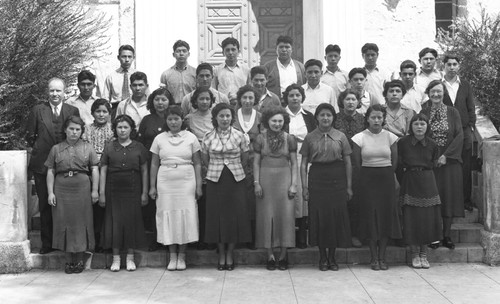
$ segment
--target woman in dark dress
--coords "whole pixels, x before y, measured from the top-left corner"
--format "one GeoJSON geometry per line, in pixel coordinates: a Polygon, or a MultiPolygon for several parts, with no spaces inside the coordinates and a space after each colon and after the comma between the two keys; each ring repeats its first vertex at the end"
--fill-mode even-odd
{"type": "Polygon", "coordinates": [[[113,262],[109,270],[116,272],[120,270],[120,249],[127,249],[126,266],[127,271],[134,271],[136,267],[134,260],[134,249],[143,247],[145,242],[145,235],[141,207],[148,203],[148,152],[141,143],[131,139],[131,134],[135,129],[135,123],[129,115],[118,115],[112,124],[116,139],[106,145],[101,160],[101,170],[99,196],[99,204],[105,208],[104,243],[104,248],[113,248],[113,262]]]}
{"type": "Polygon", "coordinates": [[[245,175],[244,169],[247,165],[249,148],[248,143],[243,133],[232,127],[235,116],[233,108],[227,103],[219,103],[213,108],[212,113],[214,129],[206,134],[202,142],[202,159],[204,164],[208,166],[206,178],[207,182],[206,206],[207,210],[205,239],[206,243],[217,243],[219,256],[218,263],[218,270],[234,270],[234,265],[233,251],[236,243],[245,243],[251,241],[250,217],[248,213],[246,200],[245,175]]]}
{"type": "Polygon", "coordinates": [[[361,239],[368,239],[371,256],[371,269],[376,270],[387,270],[388,266],[385,260],[386,256],[386,249],[389,238],[398,239],[402,238],[398,207],[395,189],[395,170],[397,163],[397,136],[383,128],[386,114],[383,105],[376,104],[368,108],[365,118],[367,129],[353,136],[353,163],[360,171],[360,193],[359,197],[360,209],[360,222],[359,233],[361,239]]]}
{"type": "Polygon", "coordinates": [[[400,204],[403,209],[403,230],[405,243],[410,245],[413,267],[426,269],[430,267],[427,257],[427,244],[431,243],[442,238],[442,225],[440,199],[433,171],[439,155],[438,145],[429,137],[430,129],[427,117],[423,114],[416,114],[410,121],[409,135],[402,138],[398,141],[398,160],[403,172],[402,182],[400,192],[400,204]]]}
{"type": "Polygon", "coordinates": [[[80,273],[84,270],[83,259],[85,251],[94,249],[94,238],[92,212],[92,203],[96,203],[98,199],[99,174],[98,169],[99,159],[93,147],[88,143],[80,139],[84,129],[84,122],[80,117],[70,116],[64,123],[63,128],[65,135],[65,141],[52,147],[45,164],[48,169],[47,177],[48,203],[52,206],[53,222],[53,248],[66,252],[65,273],[80,273]],[[91,168],[92,179],[89,178],[89,168],[91,168]]]}
{"type": "MultiPolygon", "coordinates": [[[[138,132],[137,140],[143,144],[145,148],[149,151],[153,141],[156,136],[164,131],[166,109],[171,105],[175,104],[174,99],[167,88],[159,88],[152,92],[148,97],[147,108],[151,114],[145,116],[141,121],[138,132]]],[[[156,242],[156,224],[155,220],[156,210],[156,204],[155,200],[149,198],[148,204],[142,208],[143,215],[143,219],[146,231],[152,231],[154,234],[153,240],[149,247],[149,251],[155,251],[162,245],[156,242]]],[[[150,167],[151,161],[151,153],[148,151],[148,168],[150,167]]]]}
{"type": "MultiPolygon", "coordinates": [[[[429,125],[432,132],[431,138],[435,141],[439,149],[439,156],[434,172],[441,201],[441,214],[443,218],[443,236],[442,245],[450,249],[454,249],[455,245],[450,237],[452,221],[453,217],[464,217],[463,188],[462,162],[461,155],[463,143],[463,131],[459,112],[453,107],[448,106],[443,103],[443,98],[448,93],[445,85],[440,80],[430,81],[426,91],[429,97],[429,101],[423,106],[422,113],[429,117],[429,125]]],[[[430,248],[435,248],[439,247],[439,242],[432,243],[430,248]]]]}
{"type": "Polygon", "coordinates": [[[302,155],[301,171],[304,200],[309,200],[309,241],[311,246],[318,246],[320,255],[319,267],[320,271],[332,270],[337,271],[339,268],[335,259],[335,252],[337,247],[351,247],[351,235],[347,205],[347,201],[352,197],[351,172],[351,148],[345,135],[332,127],[336,116],[334,107],[326,102],[317,106],[315,117],[319,126],[312,132],[307,135],[300,151],[302,155]],[[308,163],[312,163],[309,172],[309,176],[307,179],[308,163]]]}

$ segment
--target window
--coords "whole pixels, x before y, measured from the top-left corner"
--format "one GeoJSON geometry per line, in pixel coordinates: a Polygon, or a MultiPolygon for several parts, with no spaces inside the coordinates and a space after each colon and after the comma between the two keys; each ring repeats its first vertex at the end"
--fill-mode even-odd
{"type": "Polygon", "coordinates": [[[467,0],[435,0],[435,5],[436,27],[436,31],[439,29],[450,31],[449,27],[456,18],[465,15],[466,9],[465,11],[467,0]]]}

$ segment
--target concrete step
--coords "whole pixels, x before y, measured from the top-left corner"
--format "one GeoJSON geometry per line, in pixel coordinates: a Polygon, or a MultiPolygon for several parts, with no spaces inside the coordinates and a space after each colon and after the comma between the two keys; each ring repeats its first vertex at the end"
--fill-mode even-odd
{"type": "MultiPolygon", "coordinates": [[[[482,247],[476,243],[462,243],[456,245],[456,249],[452,250],[442,247],[435,250],[428,249],[428,258],[431,263],[473,263],[482,262],[484,251],[482,247]]],[[[370,261],[370,253],[368,247],[359,248],[337,249],[336,256],[336,261],[341,264],[368,264],[370,261]]],[[[166,267],[168,260],[168,252],[163,249],[153,252],[137,250],[135,256],[135,260],[138,267],[166,267]]],[[[64,263],[64,252],[57,251],[48,254],[42,255],[35,253],[30,254],[33,267],[41,269],[56,269],[61,268],[64,263]]],[[[293,249],[289,250],[288,258],[291,265],[295,265],[300,264],[314,267],[318,264],[319,256],[317,248],[308,248],[306,249],[293,249]]],[[[235,261],[237,265],[265,265],[266,261],[266,250],[256,250],[240,249],[235,251],[235,261]]],[[[216,266],[217,262],[217,254],[214,250],[208,251],[187,250],[187,265],[196,266],[216,266]]],[[[411,254],[408,248],[389,246],[387,249],[387,262],[390,264],[409,264],[411,260],[411,254]]],[[[97,269],[108,268],[111,264],[113,256],[109,253],[94,254],[91,263],[91,267],[97,269]]],[[[125,259],[122,257],[122,264],[125,265],[125,259]]]]}
{"type": "Polygon", "coordinates": [[[462,218],[460,217],[453,218],[453,223],[461,224],[468,223],[478,223],[479,221],[479,212],[477,208],[473,208],[473,211],[469,211],[465,210],[465,217],[462,218]]]}

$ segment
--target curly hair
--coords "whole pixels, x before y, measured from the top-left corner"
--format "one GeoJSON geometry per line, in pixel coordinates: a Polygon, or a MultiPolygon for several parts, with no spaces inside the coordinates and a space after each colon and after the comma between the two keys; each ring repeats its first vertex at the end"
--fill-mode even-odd
{"type": "Polygon", "coordinates": [[[299,91],[299,92],[302,96],[302,100],[301,102],[303,103],[306,97],[304,89],[300,85],[296,84],[292,84],[288,86],[283,93],[282,98],[283,96],[283,103],[286,105],[288,105],[288,96],[291,91],[295,89],[299,91]]]}
{"type": "Polygon", "coordinates": [[[113,133],[115,138],[118,138],[117,130],[116,130],[118,123],[123,122],[124,122],[128,123],[131,129],[130,138],[132,139],[136,137],[136,125],[134,121],[129,115],[123,114],[118,116],[117,116],[112,123],[112,127],[113,133]]]}
{"type": "Polygon", "coordinates": [[[261,96],[253,86],[249,85],[245,85],[241,87],[240,87],[237,92],[237,101],[238,107],[241,107],[241,99],[244,94],[248,92],[253,92],[254,94],[254,105],[256,105],[258,104],[261,97],[261,96]]]}
{"type": "Polygon", "coordinates": [[[210,88],[203,87],[199,87],[194,91],[192,96],[191,97],[190,102],[192,106],[194,109],[198,109],[198,105],[197,100],[200,94],[206,92],[208,92],[211,100],[210,107],[215,103],[215,97],[210,89],[210,88]]]}
{"type": "Polygon", "coordinates": [[[150,112],[152,114],[156,114],[156,111],[154,107],[154,100],[156,96],[163,95],[168,98],[168,105],[170,106],[175,104],[175,101],[170,91],[165,87],[161,87],[153,91],[148,97],[148,99],[146,107],[150,112]]]}
{"type": "Polygon", "coordinates": [[[218,103],[213,108],[211,112],[212,118],[211,117],[212,123],[212,124],[216,129],[218,127],[217,116],[218,115],[220,111],[228,109],[230,110],[232,118],[230,123],[231,127],[235,121],[235,111],[233,107],[230,104],[226,103],[218,103]]]}
{"type": "Polygon", "coordinates": [[[382,126],[385,125],[386,121],[386,111],[385,107],[380,104],[376,104],[369,107],[366,112],[364,119],[365,128],[368,128],[369,126],[368,119],[370,115],[373,111],[378,111],[383,113],[383,121],[382,126]]]}
{"type": "Polygon", "coordinates": [[[342,109],[344,108],[344,104],[343,103],[345,99],[348,95],[354,95],[356,98],[358,102],[357,108],[361,108],[361,98],[359,92],[349,88],[340,93],[338,98],[337,103],[339,108],[342,109]]]}
{"type": "Polygon", "coordinates": [[[402,92],[402,96],[404,96],[406,93],[406,88],[404,84],[401,80],[397,79],[387,82],[384,85],[383,96],[386,97],[389,90],[390,89],[395,87],[399,87],[400,88],[402,92]]]}
{"type": "Polygon", "coordinates": [[[272,106],[267,108],[263,111],[261,118],[261,123],[264,128],[269,129],[270,129],[269,124],[269,120],[274,116],[280,114],[282,115],[284,120],[283,129],[290,123],[290,119],[289,115],[283,107],[276,106],[272,106]]]}

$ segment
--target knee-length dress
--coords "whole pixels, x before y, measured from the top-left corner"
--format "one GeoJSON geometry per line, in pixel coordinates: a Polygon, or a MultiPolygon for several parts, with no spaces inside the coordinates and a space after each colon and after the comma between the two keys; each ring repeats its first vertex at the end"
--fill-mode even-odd
{"type": "Polygon", "coordinates": [[[351,232],[347,204],[347,179],[344,159],[350,156],[351,150],[348,140],[343,133],[333,128],[323,134],[317,127],[313,132],[309,133],[305,138],[300,151],[302,157],[307,159],[312,164],[309,171],[308,180],[309,202],[309,245],[326,248],[351,247],[351,232]]]}
{"type": "Polygon", "coordinates": [[[360,189],[359,201],[360,211],[360,218],[359,237],[362,239],[379,240],[383,238],[391,238],[398,239],[402,237],[395,187],[395,175],[391,163],[391,152],[390,147],[398,140],[397,136],[386,130],[381,130],[378,134],[374,134],[367,129],[352,137],[353,143],[357,145],[361,150],[360,189]]]}
{"type": "Polygon", "coordinates": [[[459,112],[455,108],[442,104],[438,107],[434,108],[426,104],[421,112],[429,117],[429,124],[432,132],[431,137],[436,143],[439,149],[439,156],[444,155],[446,158],[446,164],[442,166],[434,168],[434,172],[438,188],[441,201],[441,213],[443,217],[461,217],[465,216],[464,207],[463,187],[462,162],[461,156],[463,145],[463,131],[459,112]]]}
{"type": "Polygon", "coordinates": [[[284,247],[295,247],[295,200],[288,197],[288,192],[292,179],[291,172],[290,153],[295,153],[297,150],[297,145],[294,137],[284,132],[282,134],[284,138],[282,146],[278,151],[274,152],[270,149],[268,138],[268,132],[259,135],[254,143],[254,152],[260,154],[260,178],[259,182],[262,188],[263,194],[263,198],[256,198],[256,247],[261,248],[284,247]]]}
{"type": "Polygon", "coordinates": [[[411,135],[401,138],[398,142],[398,160],[403,170],[403,177],[401,185],[399,201],[403,209],[403,234],[405,243],[412,245],[428,244],[442,239],[442,229],[441,204],[436,182],[433,171],[434,164],[439,156],[439,150],[435,142],[431,139],[427,137],[420,140],[411,135]]]}
{"type": "Polygon", "coordinates": [[[249,151],[248,143],[243,133],[231,127],[228,130],[222,131],[215,129],[207,133],[202,142],[201,148],[203,153],[209,156],[209,161],[206,178],[207,184],[205,242],[210,243],[242,243],[251,241],[251,233],[250,218],[246,201],[245,173],[241,161],[241,154],[249,151]]]}
{"type": "Polygon", "coordinates": [[[164,132],[156,136],[151,146],[150,152],[159,156],[160,162],[157,178],[157,193],[156,204],[157,208],[156,215],[157,239],[159,243],[167,245],[176,244],[185,244],[198,241],[199,237],[198,228],[198,211],[195,197],[196,185],[195,173],[192,161],[193,155],[200,150],[200,145],[195,135],[184,130],[174,135],[170,132],[164,132]]]}
{"type": "Polygon", "coordinates": [[[147,151],[142,144],[134,140],[127,146],[122,146],[117,140],[113,140],[105,146],[101,160],[101,166],[107,166],[107,173],[105,193],[106,200],[105,211],[105,222],[103,231],[104,239],[103,248],[140,248],[146,246],[145,234],[142,216],[141,203],[142,182],[141,171],[141,165],[145,164],[148,158],[147,151]]]}
{"type": "Polygon", "coordinates": [[[93,147],[82,140],[78,140],[73,146],[66,141],[56,145],[52,148],[45,163],[45,166],[55,171],[54,193],[56,198],[56,206],[52,207],[53,223],[53,238],[52,247],[67,252],[81,252],[93,249],[95,245],[93,225],[93,218],[91,196],[91,183],[89,175],[89,166],[97,166],[99,163],[99,159],[93,147]]]}

